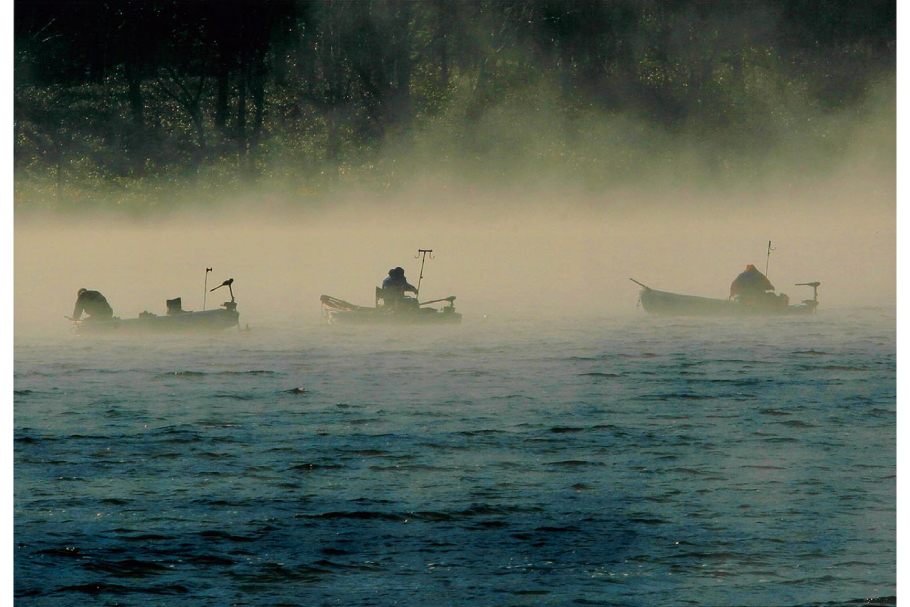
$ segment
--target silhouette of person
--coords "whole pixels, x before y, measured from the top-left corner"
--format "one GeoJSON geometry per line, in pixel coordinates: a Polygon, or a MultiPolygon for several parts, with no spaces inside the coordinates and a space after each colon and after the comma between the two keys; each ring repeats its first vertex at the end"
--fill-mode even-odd
{"type": "Polygon", "coordinates": [[[382,288],[386,295],[385,304],[395,306],[402,304],[413,305],[417,303],[416,299],[404,296],[406,292],[412,292],[417,294],[417,288],[407,282],[403,268],[397,267],[390,270],[387,277],[382,281],[382,288]]]}
{"type": "Polygon", "coordinates": [[[84,311],[92,320],[110,320],[113,316],[113,311],[106,299],[100,292],[87,290],[86,288],[81,288],[77,293],[77,298],[72,317],[75,320],[80,320],[84,311]]]}

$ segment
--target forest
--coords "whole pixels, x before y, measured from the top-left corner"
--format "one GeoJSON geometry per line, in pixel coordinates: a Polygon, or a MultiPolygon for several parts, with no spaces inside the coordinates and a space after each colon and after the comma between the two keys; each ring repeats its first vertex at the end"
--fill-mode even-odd
{"type": "Polygon", "coordinates": [[[114,208],[137,214],[178,204],[177,191],[204,205],[241,192],[278,197],[287,204],[312,205],[340,190],[387,194],[422,181],[503,187],[567,181],[591,191],[640,182],[659,170],[716,183],[762,171],[782,150],[800,159],[793,172],[828,169],[851,134],[843,125],[858,123],[875,94],[893,99],[896,67],[896,2],[871,0],[753,0],[733,2],[686,0],[311,0],[16,0],[14,7],[14,180],[16,210],[114,208]],[[685,167],[662,168],[685,158],[685,167]]]}

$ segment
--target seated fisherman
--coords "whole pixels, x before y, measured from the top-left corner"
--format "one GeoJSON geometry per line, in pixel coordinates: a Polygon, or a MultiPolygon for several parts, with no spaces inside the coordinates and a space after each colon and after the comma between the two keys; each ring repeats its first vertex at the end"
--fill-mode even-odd
{"type": "Polygon", "coordinates": [[[749,264],[737,277],[732,283],[730,289],[730,298],[745,303],[769,303],[787,305],[790,299],[784,294],[777,296],[774,292],[775,288],[766,276],[756,269],[755,265],[749,264]]]}
{"type": "Polygon", "coordinates": [[[80,320],[84,311],[91,320],[110,320],[113,316],[113,312],[111,307],[104,296],[100,292],[87,290],[86,288],[81,288],[77,293],[77,298],[72,317],[75,320],[80,320]]]}
{"type": "Polygon", "coordinates": [[[418,302],[415,298],[407,297],[405,293],[410,292],[417,294],[417,289],[407,281],[403,268],[397,267],[390,270],[388,276],[382,281],[382,289],[384,292],[384,302],[386,306],[398,307],[400,305],[416,307],[418,302]]]}

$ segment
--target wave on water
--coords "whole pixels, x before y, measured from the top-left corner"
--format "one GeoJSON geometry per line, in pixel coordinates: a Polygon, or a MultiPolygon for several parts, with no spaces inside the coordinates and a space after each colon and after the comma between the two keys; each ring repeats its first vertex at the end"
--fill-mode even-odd
{"type": "Polygon", "coordinates": [[[580,329],[547,326],[513,333],[498,324],[446,335],[445,340],[410,340],[402,351],[368,333],[248,334],[243,349],[168,343],[160,348],[120,343],[116,352],[74,350],[72,341],[17,347],[14,401],[15,546],[14,591],[17,603],[61,607],[89,602],[216,604],[368,604],[433,605],[514,604],[896,606],[896,338],[874,321],[853,320],[851,332],[819,315],[805,332],[788,325],[679,322],[657,327],[638,318],[580,329]]]}

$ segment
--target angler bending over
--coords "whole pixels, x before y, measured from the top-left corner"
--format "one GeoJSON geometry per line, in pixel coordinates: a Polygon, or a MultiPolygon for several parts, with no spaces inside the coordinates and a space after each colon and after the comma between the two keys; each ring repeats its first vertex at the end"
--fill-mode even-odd
{"type": "Polygon", "coordinates": [[[787,306],[790,299],[784,294],[776,295],[772,284],[766,276],[756,269],[754,265],[748,264],[744,272],[740,273],[732,283],[730,289],[730,298],[746,304],[775,305],[787,306]]]}
{"type": "Polygon", "coordinates": [[[86,288],[81,288],[78,292],[76,301],[72,317],[75,320],[80,320],[84,311],[91,320],[110,320],[113,316],[113,311],[106,299],[100,292],[87,290],[86,288]]]}

